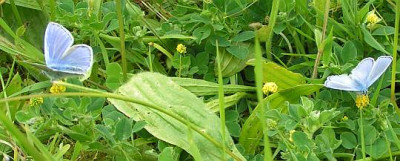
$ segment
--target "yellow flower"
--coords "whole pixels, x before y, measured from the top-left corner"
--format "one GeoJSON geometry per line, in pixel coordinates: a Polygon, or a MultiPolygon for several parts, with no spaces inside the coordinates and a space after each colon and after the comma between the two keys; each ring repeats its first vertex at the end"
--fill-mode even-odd
{"type": "Polygon", "coordinates": [[[182,44],[178,44],[176,50],[181,54],[187,53],[186,52],[186,46],[182,44]]]}
{"type": "Polygon", "coordinates": [[[50,89],[50,93],[57,94],[58,93],[62,93],[66,91],[66,87],[62,85],[60,85],[53,83],[52,87],[50,89]]]}
{"type": "Polygon", "coordinates": [[[203,0],[204,3],[209,4],[213,3],[213,0],[203,0]]]}
{"type": "Polygon", "coordinates": [[[289,141],[292,142],[293,142],[293,135],[295,131],[296,130],[291,130],[289,133],[289,141]]]}
{"type": "Polygon", "coordinates": [[[344,117],[340,120],[343,122],[343,121],[347,121],[348,119],[348,117],[346,116],[342,116],[344,117]]]}
{"type": "Polygon", "coordinates": [[[271,93],[269,92],[273,93],[277,92],[278,86],[273,82],[268,82],[266,83],[265,83],[262,89],[263,93],[266,94],[271,93]]]}
{"type": "Polygon", "coordinates": [[[367,22],[369,22],[371,24],[375,24],[379,22],[380,21],[382,20],[375,14],[375,11],[372,11],[368,13],[366,18],[367,22]]]}
{"type": "Polygon", "coordinates": [[[276,121],[271,119],[267,119],[267,127],[270,129],[275,129],[277,125],[277,122],[276,121]]]}
{"type": "Polygon", "coordinates": [[[42,104],[44,100],[43,97],[33,97],[35,98],[31,98],[29,102],[29,104],[31,107],[42,104]]]}
{"type": "Polygon", "coordinates": [[[355,103],[356,101],[356,105],[360,110],[361,108],[361,110],[369,104],[369,97],[366,95],[364,94],[360,94],[362,95],[357,95],[356,98],[355,103]]]}

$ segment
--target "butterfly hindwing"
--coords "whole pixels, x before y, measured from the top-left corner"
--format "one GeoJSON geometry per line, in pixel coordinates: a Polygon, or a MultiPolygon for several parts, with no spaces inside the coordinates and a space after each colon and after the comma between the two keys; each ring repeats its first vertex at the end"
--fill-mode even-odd
{"type": "Polygon", "coordinates": [[[54,70],[59,71],[76,74],[86,74],[86,73],[92,65],[93,59],[93,54],[92,49],[90,46],[83,44],[78,44],[80,45],[75,45],[68,49],[60,59],[58,63],[54,65],[51,65],[48,67],[54,70]]]}
{"type": "Polygon", "coordinates": [[[349,75],[343,74],[344,75],[339,75],[329,76],[326,81],[325,80],[324,86],[329,88],[341,90],[348,91],[359,91],[361,90],[361,86],[358,85],[349,75]]]}

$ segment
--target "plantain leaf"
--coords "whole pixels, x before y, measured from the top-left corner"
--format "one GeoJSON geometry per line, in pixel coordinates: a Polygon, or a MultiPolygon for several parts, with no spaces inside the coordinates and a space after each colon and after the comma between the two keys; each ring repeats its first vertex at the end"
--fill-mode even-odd
{"type": "MultiPolygon", "coordinates": [[[[224,77],[228,77],[233,75],[239,72],[244,69],[247,65],[246,63],[248,59],[252,58],[253,56],[253,49],[252,45],[243,43],[239,44],[244,48],[248,48],[249,49],[245,55],[245,57],[243,56],[234,56],[230,53],[228,51],[226,48],[221,48],[220,56],[221,58],[221,64],[222,76],[224,77]],[[242,57],[240,58],[237,57],[242,57]]],[[[214,70],[216,74],[217,72],[217,66],[215,62],[214,64],[214,70]]]]}
{"type": "MultiPolygon", "coordinates": [[[[276,83],[278,87],[278,91],[294,87],[295,86],[306,83],[305,82],[305,77],[298,73],[293,73],[295,72],[290,71],[283,67],[275,63],[271,62],[268,62],[263,64],[263,81],[266,82],[274,82],[276,83]]],[[[247,61],[247,64],[252,65],[254,65],[254,59],[247,61]]]]}
{"type": "MultiPolygon", "coordinates": [[[[232,95],[224,97],[224,102],[225,108],[227,108],[236,104],[243,98],[248,94],[243,92],[239,92],[232,95]]],[[[219,112],[219,99],[216,99],[211,101],[206,104],[207,108],[208,108],[214,112],[219,112]]]]}
{"type": "MultiPolygon", "coordinates": [[[[204,103],[192,93],[177,84],[169,78],[157,73],[144,72],[133,76],[128,82],[117,89],[116,93],[129,97],[133,97],[149,104],[165,109],[173,115],[179,117],[188,121],[202,130],[220,144],[222,139],[220,128],[220,119],[214,113],[207,109],[204,103]]],[[[222,149],[218,147],[194,130],[191,129],[185,124],[165,113],[157,110],[148,106],[112,99],[108,100],[121,112],[137,121],[145,120],[147,124],[143,127],[151,134],[159,139],[182,148],[192,155],[200,154],[200,157],[205,160],[220,160],[223,153],[222,149]]],[[[235,155],[243,160],[245,160],[235,147],[233,141],[230,137],[228,130],[226,128],[226,148],[231,150],[235,155]]],[[[228,159],[230,155],[225,154],[228,159]]]]}
{"type": "MultiPolygon", "coordinates": [[[[203,80],[197,79],[188,78],[172,77],[170,79],[182,87],[188,90],[192,93],[198,96],[213,95],[219,94],[218,93],[218,84],[216,83],[211,82],[203,80]]],[[[244,92],[255,91],[255,88],[253,87],[241,85],[225,85],[223,86],[224,90],[224,94],[232,94],[238,92],[244,92]]]]}
{"type": "MultiPolygon", "coordinates": [[[[280,91],[269,96],[264,99],[262,103],[267,104],[263,107],[269,107],[269,109],[275,109],[281,107],[282,104],[287,101],[290,102],[295,102],[299,100],[300,96],[307,95],[311,94],[316,91],[323,87],[323,85],[317,84],[303,84],[284,90],[280,91]]],[[[242,131],[239,138],[239,142],[245,150],[247,154],[254,154],[261,140],[263,134],[260,120],[257,114],[259,110],[258,105],[246,121],[242,128],[242,131]]]]}

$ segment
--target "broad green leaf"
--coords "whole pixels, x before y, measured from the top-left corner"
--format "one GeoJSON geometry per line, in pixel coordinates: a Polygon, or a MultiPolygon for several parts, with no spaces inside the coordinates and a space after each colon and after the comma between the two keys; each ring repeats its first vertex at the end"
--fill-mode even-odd
{"type": "MultiPolygon", "coordinates": [[[[173,78],[169,78],[175,83],[179,85],[194,94],[198,96],[213,95],[219,94],[218,93],[218,84],[216,83],[211,82],[203,80],[197,79],[188,78],[172,77],[173,78]]],[[[238,92],[248,92],[255,91],[255,88],[253,87],[241,85],[225,85],[223,86],[224,90],[224,94],[232,94],[238,92]]]]}
{"type": "Polygon", "coordinates": [[[364,41],[369,45],[377,50],[378,50],[384,53],[389,54],[390,54],[390,53],[386,51],[384,47],[377,41],[365,27],[366,26],[361,26],[362,31],[364,36],[364,41]]]}
{"type": "Polygon", "coordinates": [[[370,157],[377,159],[383,155],[388,152],[388,148],[387,144],[389,144],[391,143],[387,143],[385,139],[383,138],[378,138],[373,144],[369,146],[366,146],[366,153],[370,155],[372,156],[370,157]]]}
{"type": "Polygon", "coordinates": [[[198,44],[202,43],[200,42],[210,36],[211,32],[211,26],[207,25],[202,27],[196,28],[193,32],[193,36],[196,37],[196,41],[198,44]]]}
{"type": "MultiPolygon", "coordinates": [[[[313,93],[323,87],[323,85],[315,84],[302,84],[288,89],[279,91],[267,97],[263,100],[263,104],[264,102],[266,108],[268,104],[269,109],[275,109],[280,107],[286,101],[291,102],[295,102],[299,100],[300,96],[309,95],[313,93]]],[[[257,106],[249,117],[244,124],[242,128],[242,131],[239,138],[239,142],[245,150],[247,154],[254,154],[261,140],[262,136],[262,129],[260,120],[257,114],[260,109],[257,106]]],[[[286,109],[281,109],[284,111],[286,109]]]]}
{"type": "MultiPolygon", "coordinates": [[[[40,6],[39,5],[36,0],[15,0],[15,2],[16,6],[20,6],[23,7],[37,10],[41,10],[40,6]]],[[[9,3],[10,0],[6,0],[6,3],[9,3]]]]}
{"type": "Polygon", "coordinates": [[[391,35],[395,33],[395,28],[390,26],[383,26],[375,30],[372,34],[373,35],[379,35],[383,36],[387,35],[391,35]]]}
{"type": "Polygon", "coordinates": [[[340,136],[340,137],[342,141],[342,146],[347,149],[352,149],[358,145],[357,142],[357,140],[354,134],[350,132],[343,132],[340,136]]]}
{"type": "MultiPolygon", "coordinates": [[[[238,103],[238,101],[242,99],[243,97],[247,95],[248,94],[243,92],[239,92],[232,95],[224,97],[224,102],[225,108],[231,107],[232,106],[238,103]]],[[[220,110],[219,107],[219,101],[220,100],[216,99],[211,101],[207,103],[206,104],[207,108],[214,112],[218,112],[220,110]]]]}
{"type": "Polygon", "coordinates": [[[353,42],[351,41],[347,41],[344,46],[341,52],[341,59],[342,59],[344,63],[346,63],[350,61],[355,59],[357,56],[357,49],[353,42]]]}
{"type": "MultiPolygon", "coordinates": [[[[185,150],[192,155],[196,156],[198,149],[201,156],[204,160],[219,160],[223,152],[220,148],[213,144],[207,139],[192,129],[174,117],[179,117],[188,121],[202,130],[220,144],[222,138],[220,128],[220,120],[214,113],[207,109],[204,103],[192,93],[177,84],[169,78],[161,74],[155,73],[143,72],[135,75],[125,84],[118,88],[117,93],[127,97],[133,97],[147,103],[158,107],[168,111],[169,114],[144,105],[113,99],[108,99],[118,110],[137,121],[146,120],[145,129],[154,136],[161,140],[177,146],[185,150]]],[[[225,146],[229,149],[238,157],[245,160],[235,147],[233,141],[230,137],[228,131],[226,131],[226,138],[225,146]]],[[[230,155],[225,154],[226,157],[230,159],[230,155]]]]}
{"type": "MultiPolygon", "coordinates": [[[[250,51],[249,52],[249,53],[245,59],[240,59],[235,56],[234,56],[231,54],[225,49],[220,48],[222,49],[220,50],[221,64],[222,76],[224,77],[228,77],[233,75],[239,72],[245,68],[246,66],[246,61],[251,58],[253,57],[253,48],[250,44],[248,47],[250,51]]],[[[217,72],[217,63],[214,63],[214,70],[216,74],[217,72]]]]}
{"type": "Polygon", "coordinates": [[[176,161],[180,160],[178,158],[179,155],[175,153],[174,148],[172,147],[167,147],[163,149],[158,158],[158,161],[176,161]]]}
{"type": "MultiPolygon", "coordinates": [[[[267,62],[269,63],[264,63],[263,68],[263,81],[266,82],[274,82],[276,83],[278,87],[278,91],[281,90],[287,89],[305,83],[305,78],[301,74],[292,72],[281,66],[277,64],[272,62],[267,62]]],[[[249,63],[247,64],[254,65],[254,60],[251,60],[247,62],[249,63]]]]}
{"type": "MultiPolygon", "coordinates": [[[[363,131],[364,129],[364,135],[365,145],[372,145],[375,141],[377,138],[378,133],[375,127],[371,125],[364,125],[363,131]]],[[[362,143],[361,142],[361,128],[359,128],[358,131],[358,142],[362,143]]]]}
{"type": "Polygon", "coordinates": [[[237,58],[242,59],[240,60],[245,60],[247,57],[249,53],[249,50],[247,46],[241,45],[233,45],[229,47],[226,50],[230,53],[237,58]]]}
{"type": "Polygon", "coordinates": [[[245,31],[243,32],[242,32],[235,36],[232,40],[233,41],[241,42],[244,41],[249,40],[255,37],[255,33],[252,31],[245,31]]]}
{"type": "Polygon", "coordinates": [[[305,133],[299,131],[295,131],[297,132],[294,132],[292,137],[294,145],[298,148],[303,150],[300,151],[304,151],[308,152],[312,151],[313,146],[311,145],[313,144],[312,142],[305,133]]]}
{"type": "Polygon", "coordinates": [[[115,128],[115,135],[116,139],[120,140],[124,140],[130,137],[132,132],[132,120],[130,120],[126,118],[123,118],[117,122],[115,128]]]}
{"type": "Polygon", "coordinates": [[[118,88],[122,83],[122,69],[119,64],[115,63],[111,63],[107,65],[106,70],[107,77],[106,80],[106,86],[114,90],[118,88]]]}
{"type": "Polygon", "coordinates": [[[260,42],[265,42],[267,41],[269,37],[268,33],[270,32],[271,28],[271,27],[266,25],[266,26],[261,27],[260,29],[256,31],[257,37],[258,37],[260,42]]]}

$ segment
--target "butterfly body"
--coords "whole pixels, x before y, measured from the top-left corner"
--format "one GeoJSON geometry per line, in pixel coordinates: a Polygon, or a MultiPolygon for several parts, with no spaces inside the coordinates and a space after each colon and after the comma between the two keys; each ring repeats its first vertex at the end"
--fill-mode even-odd
{"type": "Polygon", "coordinates": [[[72,34],[65,28],[61,25],[53,22],[50,22],[47,27],[45,33],[44,44],[44,48],[46,67],[40,67],[51,80],[57,80],[69,77],[76,77],[87,78],[90,74],[91,69],[93,62],[93,52],[91,47],[87,45],[83,44],[72,45],[74,41],[72,34]]]}
{"type": "Polygon", "coordinates": [[[392,56],[380,56],[376,61],[372,58],[365,58],[353,69],[349,75],[345,74],[339,75],[329,76],[325,82],[324,86],[329,88],[347,91],[352,91],[366,93],[368,92],[368,88],[383,74],[390,64],[392,60],[392,56]]]}

